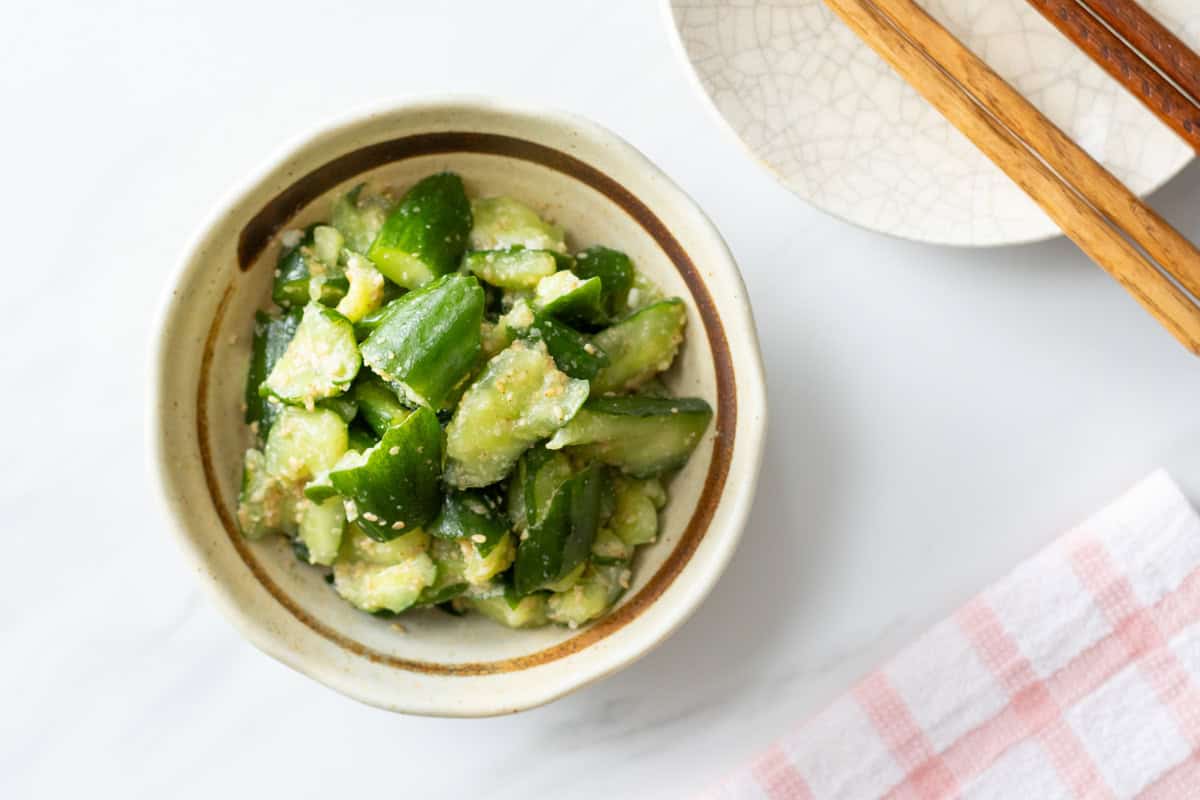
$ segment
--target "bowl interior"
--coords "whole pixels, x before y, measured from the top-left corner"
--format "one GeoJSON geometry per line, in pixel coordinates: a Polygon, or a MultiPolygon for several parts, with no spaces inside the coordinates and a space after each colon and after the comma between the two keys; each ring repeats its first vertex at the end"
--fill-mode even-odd
{"type": "MultiPolygon", "coordinates": [[[[664,380],[678,396],[700,396],[717,408],[716,379],[712,351],[688,287],[664,250],[638,222],[604,194],[563,173],[540,164],[501,155],[457,152],[413,157],[365,171],[320,193],[287,219],[286,227],[297,228],[328,219],[332,200],[359,182],[402,190],[431,173],[450,169],[462,175],[470,196],[510,195],[568,229],[572,250],[604,243],[627,252],[637,265],[669,294],[687,298],[691,307],[686,346],[664,380]]],[[[434,609],[407,614],[402,623],[407,633],[401,636],[393,623],[357,611],[336,597],[318,569],[299,563],[282,537],[251,543],[231,533],[231,541],[261,580],[270,583],[277,598],[325,630],[336,631],[376,653],[433,667],[501,661],[545,651],[580,633],[555,626],[529,631],[510,631],[474,614],[456,618],[434,609]]],[[[251,444],[240,413],[255,310],[269,305],[273,271],[281,246],[275,234],[234,281],[234,291],[214,333],[217,346],[207,367],[208,452],[227,519],[235,509],[243,452],[251,444]]],[[[684,469],[670,483],[671,498],[661,517],[662,538],[639,554],[631,587],[622,602],[630,603],[675,550],[699,501],[713,456],[714,426],[684,469]]]]}
{"type": "Polygon", "coordinates": [[[698,602],[727,560],[746,513],[752,486],[740,486],[733,501],[724,496],[732,464],[753,482],[764,419],[759,358],[743,287],[723,243],[693,205],[634,150],[606,132],[542,118],[459,106],[368,117],[327,131],[294,150],[219,214],[193,248],[164,313],[159,356],[157,444],[167,501],[182,524],[184,540],[224,609],[253,642],[285,662],[363,701],[410,712],[469,715],[499,713],[543,702],[628,662],[667,635],[698,602]],[[670,501],[660,517],[660,540],[639,552],[630,589],[610,615],[577,631],[555,627],[513,632],[472,614],[458,619],[433,609],[404,615],[403,628],[355,610],[335,595],[318,569],[299,563],[281,537],[254,543],[242,539],[233,522],[243,453],[251,441],[240,414],[255,309],[267,307],[281,231],[326,219],[333,199],[359,182],[402,190],[426,174],[448,169],[461,174],[471,196],[512,195],[567,228],[572,249],[602,243],[622,250],[668,294],[683,298],[688,308],[688,333],[683,350],[665,379],[676,395],[704,397],[716,410],[715,421],[689,462],[670,482],[670,501]],[[745,370],[752,429],[741,453],[733,446],[739,430],[737,362],[745,370]],[[730,321],[718,316],[714,294],[731,307],[730,321]],[[703,562],[687,580],[676,580],[692,560],[703,562]],[[488,677],[487,685],[462,682],[462,676],[488,677]]]}

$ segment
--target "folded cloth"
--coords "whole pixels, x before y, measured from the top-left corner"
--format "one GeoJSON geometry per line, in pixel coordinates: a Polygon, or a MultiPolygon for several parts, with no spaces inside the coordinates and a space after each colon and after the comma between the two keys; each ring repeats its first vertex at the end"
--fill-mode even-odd
{"type": "Polygon", "coordinates": [[[1172,479],[1158,471],[1090,520],[1059,539],[941,623],[848,693],[706,796],[714,798],[1030,798],[1200,798],[1200,520],[1172,479]]]}

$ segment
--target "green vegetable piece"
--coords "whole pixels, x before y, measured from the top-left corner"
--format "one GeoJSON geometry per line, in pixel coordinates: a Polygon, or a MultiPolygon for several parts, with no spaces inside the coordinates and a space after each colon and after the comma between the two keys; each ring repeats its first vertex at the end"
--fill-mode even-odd
{"type": "Polygon", "coordinates": [[[590,552],[598,527],[603,474],[599,468],[592,466],[580,472],[563,483],[555,493],[542,517],[534,520],[527,530],[528,535],[518,546],[514,572],[514,587],[519,594],[526,595],[564,577],[586,559],[590,552]]]}
{"type": "Polygon", "coordinates": [[[609,566],[594,566],[588,569],[577,583],[568,590],[550,595],[547,601],[547,617],[551,621],[575,628],[601,616],[616,603],[629,584],[631,574],[627,568],[619,565],[609,566]]]}
{"type": "Polygon", "coordinates": [[[331,224],[343,235],[347,247],[356,253],[365,254],[385,223],[391,205],[384,196],[362,193],[366,184],[359,184],[348,192],[340,196],[333,205],[331,216],[331,224]]]}
{"type": "Polygon", "coordinates": [[[609,361],[608,354],[573,328],[539,312],[535,317],[533,324],[528,328],[528,334],[544,342],[559,369],[571,377],[586,380],[594,378],[609,361]]]}
{"type": "Polygon", "coordinates": [[[463,540],[459,540],[464,556],[464,574],[471,586],[478,587],[487,587],[492,579],[509,568],[514,562],[516,551],[514,536],[507,534],[499,539],[486,555],[479,550],[479,543],[463,540]]]}
{"type": "Polygon", "coordinates": [[[595,394],[630,391],[669,367],[675,357],[682,342],[686,323],[686,308],[679,299],[669,299],[646,307],[593,337],[592,343],[607,354],[609,362],[592,380],[592,389],[595,394]]]}
{"type": "Polygon", "coordinates": [[[632,262],[626,254],[601,246],[593,246],[576,255],[573,272],[581,278],[599,278],[602,284],[601,299],[601,306],[610,317],[615,315],[624,308],[624,300],[633,284],[635,270],[632,262]]]}
{"type": "Polygon", "coordinates": [[[383,276],[367,258],[356,253],[350,253],[347,259],[345,274],[348,281],[348,291],[336,306],[336,310],[352,322],[357,322],[381,307],[383,302],[385,281],[383,276]]]}
{"type": "Polygon", "coordinates": [[[387,278],[405,288],[414,289],[456,269],[461,261],[472,226],[472,212],[460,176],[444,171],[421,180],[408,191],[388,217],[366,254],[387,278]]]}
{"type": "Polygon", "coordinates": [[[300,308],[309,303],[314,293],[318,302],[328,306],[336,305],[348,289],[348,282],[337,265],[336,251],[332,262],[324,262],[319,259],[316,252],[315,231],[322,226],[311,226],[297,245],[283,250],[277,263],[272,293],[273,302],[284,308],[300,308]]]}
{"type": "Polygon", "coordinates": [[[592,546],[591,559],[594,564],[609,565],[626,563],[633,557],[634,547],[626,542],[609,528],[601,528],[598,532],[592,546]]]}
{"type": "Polygon", "coordinates": [[[410,415],[411,411],[400,403],[394,391],[379,378],[372,374],[366,372],[357,379],[351,393],[356,400],[363,420],[377,436],[382,437],[392,426],[401,422],[410,415]]]}
{"type": "Polygon", "coordinates": [[[375,445],[378,441],[377,435],[361,426],[357,424],[349,427],[348,434],[348,450],[363,451],[375,445]]]}
{"type": "Polygon", "coordinates": [[[490,285],[508,289],[533,290],[540,280],[555,273],[559,267],[555,254],[544,250],[530,250],[522,248],[503,250],[471,251],[464,256],[463,267],[490,285]]]}
{"type": "Polygon", "coordinates": [[[658,529],[658,509],[665,504],[665,492],[657,479],[637,480],[619,476],[614,482],[616,498],[616,504],[610,524],[615,534],[626,544],[632,546],[650,543],[656,540],[658,529]]]}
{"type": "Polygon", "coordinates": [[[348,444],[347,426],[343,419],[331,410],[318,408],[311,411],[294,407],[287,407],[281,413],[269,433],[265,448],[265,467],[272,476],[299,486],[330,469],[346,452],[348,444]]]}
{"type": "Polygon", "coordinates": [[[541,341],[530,345],[518,341],[489,361],[480,376],[467,388],[446,430],[448,459],[445,478],[449,485],[459,488],[479,487],[500,481],[507,475],[522,453],[534,443],[550,435],[574,416],[588,395],[588,382],[571,378],[558,369],[541,341]]]}
{"type": "Polygon", "coordinates": [[[256,435],[263,441],[281,408],[279,403],[271,403],[259,393],[260,387],[285,351],[295,332],[301,317],[297,312],[275,318],[262,311],[256,313],[250,364],[245,387],[245,422],[253,426],[257,423],[256,435]]]}
{"type": "Polygon", "coordinates": [[[298,536],[305,546],[308,562],[312,564],[331,565],[337,556],[346,521],[343,503],[339,497],[333,496],[320,503],[310,503],[306,506],[300,521],[298,536]]]}
{"type": "Polygon", "coordinates": [[[437,576],[437,568],[427,553],[421,553],[408,560],[389,566],[350,561],[337,561],[333,566],[334,586],[339,595],[359,609],[370,612],[383,611],[398,613],[414,605],[425,589],[435,583],[437,576]]]}
{"type": "Polygon", "coordinates": [[[251,449],[246,451],[244,458],[243,475],[237,514],[238,523],[242,533],[247,539],[256,540],[276,531],[294,530],[296,526],[296,511],[303,499],[291,484],[269,473],[264,455],[260,450],[251,449]]]}
{"type": "Polygon", "coordinates": [[[523,497],[522,507],[525,516],[518,526],[523,529],[535,524],[545,517],[551,501],[559,489],[574,473],[569,458],[561,451],[551,451],[538,446],[528,451],[522,459],[518,473],[520,477],[523,497]]]}
{"type": "Polygon", "coordinates": [[[408,530],[423,526],[435,517],[441,507],[441,494],[438,480],[442,461],[442,433],[436,417],[429,409],[418,409],[402,422],[388,429],[377,445],[361,453],[348,452],[329,473],[330,482],[341,495],[351,501],[357,513],[357,522],[369,536],[380,541],[388,541],[408,530]]]}
{"type": "MultiPolygon", "coordinates": [[[[392,302],[388,300],[387,304],[374,311],[370,312],[354,323],[355,333],[356,339],[361,342],[367,338],[382,322],[386,320],[392,310],[392,302]]],[[[394,284],[385,284],[385,288],[394,284]]]]}
{"type": "Polygon", "coordinates": [[[432,542],[429,553],[437,569],[437,577],[434,583],[424,590],[418,601],[418,605],[438,605],[461,595],[470,587],[465,576],[465,561],[463,552],[458,542],[436,538],[432,542]]]}
{"type": "Polygon", "coordinates": [[[510,606],[503,596],[476,598],[470,601],[472,607],[486,617],[507,627],[516,629],[541,627],[547,624],[546,596],[542,594],[533,594],[520,599],[516,606],[510,606]]]}
{"type": "Polygon", "coordinates": [[[265,394],[275,397],[287,403],[300,404],[310,407],[318,400],[339,394],[349,387],[359,370],[361,362],[351,323],[335,311],[315,302],[304,307],[303,315],[294,335],[284,353],[275,364],[261,390],[265,394]]]}
{"type": "Polygon", "coordinates": [[[404,295],[389,305],[387,315],[362,344],[361,351],[365,363],[413,404],[439,410],[476,364],[479,355],[484,302],[484,293],[473,276],[447,275],[420,289],[404,295]]]}
{"type": "Polygon", "coordinates": [[[354,420],[358,412],[358,405],[356,400],[351,394],[342,394],[327,398],[318,402],[316,407],[327,409],[334,412],[348,424],[354,420]]]}
{"type": "Polygon", "coordinates": [[[469,237],[471,250],[504,250],[519,246],[527,250],[546,250],[566,254],[565,233],[562,227],[548,223],[529,207],[510,197],[479,198],[470,203],[474,222],[469,237]]]}
{"type": "Polygon", "coordinates": [[[546,316],[582,322],[591,325],[603,324],[608,319],[602,304],[602,288],[601,279],[596,276],[582,281],[573,272],[564,270],[541,280],[536,287],[533,302],[534,309],[546,316]]]}
{"type": "Polygon", "coordinates": [[[381,542],[371,538],[356,521],[347,525],[337,557],[338,561],[353,561],[388,566],[405,562],[430,549],[431,537],[423,530],[417,529],[404,533],[389,541],[381,542]]]}
{"type": "Polygon", "coordinates": [[[693,398],[653,398],[632,396],[628,397],[599,397],[590,399],[572,420],[546,443],[546,447],[552,450],[570,446],[577,455],[611,465],[634,477],[650,477],[682,466],[699,443],[712,418],[712,409],[704,400],[693,398]]]}
{"type": "Polygon", "coordinates": [[[430,534],[443,539],[460,539],[471,542],[481,557],[487,557],[511,530],[511,526],[501,507],[495,492],[476,490],[447,493],[439,515],[429,527],[430,534]]]}
{"type": "Polygon", "coordinates": [[[665,296],[660,287],[639,271],[635,270],[631,287],[624,297],[618,296],[616,314],[621,315],[626,315],[663,300],[665,296]]]}

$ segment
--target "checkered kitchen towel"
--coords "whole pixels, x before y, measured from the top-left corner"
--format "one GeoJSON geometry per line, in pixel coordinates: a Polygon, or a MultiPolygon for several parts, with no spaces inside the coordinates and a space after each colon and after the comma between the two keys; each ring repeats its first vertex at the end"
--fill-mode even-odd
{"type": "Polygon", "coordinates": [[[713,792],[710,798],[1030,798],[1200,798],[1200,519],[1167,474],[1158,472],[990,588],[713,792]]]}

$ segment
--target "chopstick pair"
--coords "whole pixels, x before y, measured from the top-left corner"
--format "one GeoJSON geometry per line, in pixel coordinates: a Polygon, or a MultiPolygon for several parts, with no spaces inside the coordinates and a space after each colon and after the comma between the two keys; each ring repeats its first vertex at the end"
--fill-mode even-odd
{"type": "Polygon", "coordinates": [[[1200,355],[1200,308],[1186,292],[1200,298],[1200,251],[1076,144],[1020,94],[912,0],[824,0],[828,6],[1037,203],[1083,251],[1122,284],[1152,315],[1192,352],[1200,355]],[[1177,286],[1129,241],[1134,241],[1179,281],[1177,286]]]}

